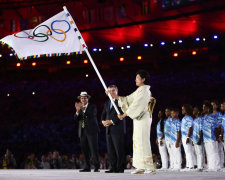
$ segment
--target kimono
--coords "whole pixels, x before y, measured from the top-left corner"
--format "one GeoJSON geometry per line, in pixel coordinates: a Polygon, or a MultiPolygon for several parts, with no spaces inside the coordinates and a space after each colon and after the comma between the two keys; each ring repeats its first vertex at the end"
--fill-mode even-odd
{"type": "Polygon", "coordinates": [[[146,85],[145,85],[138,87],[137,90],[128,96],[124,97],[119,97],[119,99],[118,103],[124,113],[126,113],[132,120],[133,118],[133,166],[138,169],[145,169],[152,170],[154,169],[153,164],[152,154],[150,142],[150,131],[151,127],[152,119],[148,110],[148,105],[150,101],[151,94],[150,90],[150,86],[146,85]]]}

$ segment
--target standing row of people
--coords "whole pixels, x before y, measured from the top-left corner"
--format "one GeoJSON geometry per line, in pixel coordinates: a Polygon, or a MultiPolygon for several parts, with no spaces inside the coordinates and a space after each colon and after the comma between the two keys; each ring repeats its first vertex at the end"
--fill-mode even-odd
{"type": "Polygon", "coordinates": [[[181,170],[182,164],[182,160],[181,145],[183,145],[185,155],[186,165],[184,169],[186,171],[196,170],[195,169],[196,166],[198,171],[202,171],[204,168],[208,171],[217,171],[224,168],[224,151],[225,145],[224,141],[225,135],[224,131],[225,125],[225,117],[224,113],[225,109],[225,100],[219,105],[217,101],[213,100],[214,101],[204,101],[202,105],[202,109],[196,106],[193,109],[190,104],[186,104],[181,107],[183,117],[181,121],[179,118],[179,109],[175,108],[166,108],[165,111],[159,110],[158,115],[159,121],[157,125],[157,142],[162,162],[162,170],[167,170],[168,168],[172,170],[181,170]]]}
{"type": "MultiPolygon", "coordinates": [[[[125,166],[124,138],[125,130],[125,118],[130,117],[133,121],[133,165],[136,169],[131,174],[154,174],[153,160],[150,142],[150,132],[152,120],[152,113],[154,105],[154,101],[151,97],[149,82],[150,78],[148,72],[141,70],[136,73],[136,77],[135,81],[138,88],[131,94],[127,96],[118,96],[118,88],[114,85],[109,86],[106,94],[112,96],[115,106],[109,100],[105,103],[101,118],[103,126],[106,127],[106,136],[109,159],[111,166],[110,170],[105,173],[123,173],[125,166]],[[118,107],[119,115],[114,108],[114,107],[118,107]]],[[[90,155],[95,168],[94,167],[94,172],[99,172],[98,149],[98,132],[97,109],[94,104],[89,103],[90,96],[85,92],[81,92],[80,96],[77,97],[81,101],[75,104],[76,113],[74,117],[75,121],[79,123],[79,137],[80,137],[82,153],[84,154],[86,167],[79,172],[90,172],[90,155]]]]}

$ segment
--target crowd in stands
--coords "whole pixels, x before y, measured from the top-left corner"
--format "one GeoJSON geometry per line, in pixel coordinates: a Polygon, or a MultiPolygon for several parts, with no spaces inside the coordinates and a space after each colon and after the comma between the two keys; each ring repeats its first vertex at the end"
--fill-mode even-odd
{"type": "MultiPolygon", "coordinates": [[[[77,156],[74,153],[70,156],[66,154],[61,155],[58,151],[49,152],[48,154],[42,155],[38,157],[33,153],[29,154],[20,164],[17,164],[17,162],[12,153],[9,149],[7,149],[5,154],[1,157],[0,162],[0,168],[3,169],[18,169],[16,168],[25,169],[83,169],[85,165],[84,159],[82,153],[77,156]]],[[[107,153],[103,156],[99,155],[100,169],[108,169],[111,167],[110,166],[107,153]]],[[[131,169],[132,167],[132,159],[128,154],[126,157],[126,169],[131,169]]]]}

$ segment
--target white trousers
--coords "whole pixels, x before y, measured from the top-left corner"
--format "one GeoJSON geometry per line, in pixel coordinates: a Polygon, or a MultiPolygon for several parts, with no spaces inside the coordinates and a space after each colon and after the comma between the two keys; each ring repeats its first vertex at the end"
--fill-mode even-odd
{"type": "Polygon", "coordinates": [[[197,159],[195,149],[192,143],[193,156],[193,160],[194,166],[197,166],[197,160],[196,157],[197,159]]]}
{"type": "Polygon", "coordinates": [[[160,143],[160,141],[158,146],[159,148],[159,152],[161,157],[162,165],[163,170],[164,169],[168,169],[168,158],[167,147],[165,141],[166,140],[162,140],[162,144],[163,143],[161,147],[160,143]]]}
{"type": "Polygon", "coordinates": [[[194,144],[194,147],[197,159],[197,165],[198,169],[203,169],[204,157],[203,145],[200,145],[194,144]]]}
{"type": "Polygon", "coordinates": [[[225,150],[225,137],[224,139],[223,145],[224,147],[224,152],[225,150]]]}
{"type": "Polygon", "coordinates": [[[171,169],[173,169],[174,168],[173,159],[172,147],[170,141],[166,140],[165,139],[166,143],[166,146],[169,154],[170,168],[171,169]]]}
{"type": "Polygon", "coordinates": [[[220,161],[220,168],[224,168],[224,155],[223,142],[219,142],[221,143],[218,143],[218,150],[220,161]]]}
{"type": "Polygon", "coordinates": [[[172,152],[173,160],[174,169],[181,169],[182,160],[181,153],[181,149],[180,145],[177,149],[175,146],[175,144],[171,144],[172,148],[172,152]]]}
{"type": "Polygon", "coordinates": [[[206,142],[204,143],[207,159],[207,165],[209,170],[216,171],[220,169],[220,162],[218,150],[218,143],[217,141],[214,141],[210,142],[206,142]]]}
{"type": "Polygon", "coordinates": [[[186,159],[186,167],[190,168],[194,168],[194,154],[193,149],[192,142],[191,138],[188,144],[186,144],[186,138],[184,139],[182,139],[182,141],[185,153],[186,159]]]}

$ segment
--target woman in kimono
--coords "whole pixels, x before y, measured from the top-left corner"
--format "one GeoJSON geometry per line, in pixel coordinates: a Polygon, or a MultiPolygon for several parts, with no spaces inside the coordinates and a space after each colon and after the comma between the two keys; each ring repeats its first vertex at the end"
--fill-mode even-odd
{"type": "Polygon", "coordinates": [[[150,100],[151,96],[149,82],[150,76],[145,70],[141,70],[136,73],[136,84],[138,87],[135,92],[134,92],[128,96],[124,97],[114,96],[113,98],[117,99],[118,103],[122,110],[124,114],[117,115],[121,120],[127,116],[133,119],[133,166],[137,169],[130,173],[134,174],[151,174],[155,173],[153,165],[152,153],[151,149],[150,140],[150,132],[152,120],[151,114],[153,110],[155,103],[155,99],[150,100]]]}

